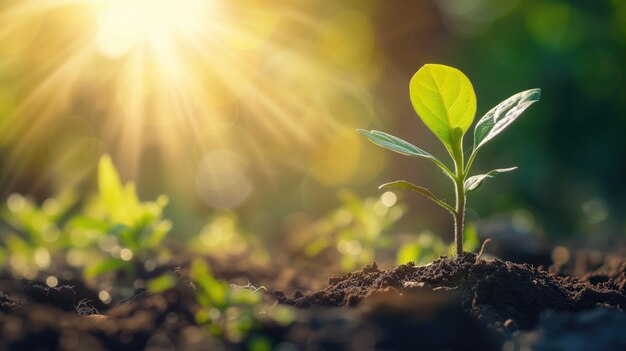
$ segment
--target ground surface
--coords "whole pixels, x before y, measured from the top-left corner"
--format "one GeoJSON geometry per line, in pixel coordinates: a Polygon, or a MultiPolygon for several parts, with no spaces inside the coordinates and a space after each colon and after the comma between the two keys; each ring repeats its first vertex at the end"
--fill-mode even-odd
{"type": "Polygon", "coordinates": [[[154,295],[140,289],[131,299],[106,306],[97,303],[96,293],[78,282],[51,288],[32,282],[1,279],[0,284],[0,350],[216,350],[247,349],[272,350],[514,350],[526,348],[532,350],[626,350],[626,342],[622,336],[626,323],[626,264],[621,258],[578,277],[567,276],[566,269],[553,269],[554,274],[531,266],[494,259],[481,259],[471,253],[459,258],[441,258],[426,266],[404,265],[382,271],[374,264],[354,273],[332,276],[324,289],[304,294],[294,289],[286,293],[276,291],[266,296],[269,308],[273,302],[296,307],[296,317],[290,324],[279,324],[266,321],[258,325],[248,336],[237,342],[226,342],[195,323],[194,314],[198,309],[194,296],[194,287],[183,278],[174,289],[154,295]],[[266,342],[261,347],[250,341],[261,335],[266,342]]]}

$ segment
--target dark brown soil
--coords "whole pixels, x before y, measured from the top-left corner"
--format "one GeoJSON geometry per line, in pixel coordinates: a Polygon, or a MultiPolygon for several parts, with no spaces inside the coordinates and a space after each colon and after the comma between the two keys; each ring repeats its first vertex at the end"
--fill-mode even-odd
{"type": "MultiPolygon", "coordinates": [[[[324,290],[304,294],[297,291],[289,296],[279,292],[267,297],[264,309],[272,309],[275,301],[297,307],[294,321],[285,325],[266,319],[239,342],[232,342],[211,334],[205,326],[196,325],[194,315],[199,308],[185,268],[178,276],[179,282],[175,288],[156,295],[139,289],[132,298],[107,305],[98,300],[97,294],[79,281],[62,281],[60,287],[50,288],[40,283],[0,278],[4,292],[0,292],[0,350],[249,350],[256,337],[268,341],[274,350],[435,350],[494,351],[503,349],[554,350],[623,350],[620,331],[626,328],[626,315],[622,311],[626,306],[626,265],[623,258],[608,260],[594,267],[596,271],[572,275],[569,267],[552,267],[547,271],[524,264],[517,264],[496,259],[477,259],[476,255],[467,254],[460,258],[441,258],[426,266],[404,265],[383,271],[374,264],[354,273],[333,276],[324,290]],[[575,344],[584,348],[572,348],[572,337],[585,334],[588,340],[577,338],[575,344]]],[[[285,280],[274,273],[275,281],[285,280]]]]}
{"type": "Polygon", "coordinates": [[[12,297],[0,291],[0,312],[9,312],[15,309],[23,304],[23,301],[20,299],[12,297]]]}
{"type": "Polygon", "coordinates": [[[0,350],[142,350],[151,344],[156,347],[163,346],[168,350],[177,345],[182,345],[185,331],[194,325],[192,307],[194,301],[193,290],[189,285],[182,283],[170,291],[160,294],[148,294],[143,290],[138,290],[135,296],[112,307],[104,314],[100,314],[89,300],[81,299],[77,301],[75,289],[68,285],[52,288],[29,282],[24,287],[25,299],[17,299],[0,292],[4,315],[0,312],[0,350]]]}
{"type": "Polygon", "coordinates": [[[441,258],[426,266],[418,267],[411,263],[388,270],[379,270],[375,264],[357,272],[331,277],[328,286],[324,290],[305,295],[297,292],[290,298],[279,292],[275,293],[279,302],[302,308],[314,306],[355,306],[370,296],[384,290],[394,290],[398,296],[419,289],[444,292],[453,291],[457,293],[464,309],[496,329],[528,329],[536,327],[542,312],[549,310],[574,312],[589,309],[600,305],[622,310],[626,307],[625,275],[626,265],[622,265],[618,271],[592,274],[586,279],[563,277],[537,269],[527,264],[516,264],[497,259],[487,260],[477,260],[476,255],[467,254],[460,258],[441,258]]]}

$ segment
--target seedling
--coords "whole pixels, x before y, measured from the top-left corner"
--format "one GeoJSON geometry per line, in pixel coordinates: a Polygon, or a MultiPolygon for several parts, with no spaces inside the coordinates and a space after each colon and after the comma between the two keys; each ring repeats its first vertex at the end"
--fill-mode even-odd
{"type": "MultiPolygon", "coordinates": [[[[272,348],[267,339],[261,335],[252,335],[255,329],[271,320],[274,323],[284,326],[294,323],[295,315],[291,308],[283,305],[275,305],[270,306],[263,303],[263,292],[268,290],[264,287],[255,287],[250,283],[242,286],[228,283],[218,279],[213,275],[209,266],[200,259],[195,259],[191,265],[189,275],[195,287],[195,297],[200,307],[195,315],[196,323],[205,326],[212,335],[220,337],[234,346],[247,344],[246,350],[268,350],[272,348]]],[[[235,349],[243,349],[239,347],[235,349]]]]}
{"type": "Polygon", "coordinates": [[[84,273],[86,277],[91,278],[110,272],[125,270],[131,277],[136,275],[136,271],[142,264],[145,268],[147,262],[155,262],[152,258],[166,252],[161,244],[171,228],[171,221],[162,218],[163,209],[168,201],[167,196],[161,195],[154,201],[143,202],[139,200],[134,183],[130,182],[123,184],[111,159],[107,154],[100,159],[98,166],[98,184],[99,192],[97,196],[89,202],[81,215],[74,217],[69,223],[76,236],[82,233],[95,236],[99,247],[108,257],[101,260],[94,260],[85,268],[84,273]]]}
{"type": "Polygon", "coordinates": [[[61,254],[63,250],[71,246],[71,241],[65,228],[72,211],[77,203],[76,194],[71,190],[67,190],[54,197],[49,198],[41,204],[37,204],[32,198],[18,194],[10,195],[5,206],[0,206],[0,269],[4,268],[5,260],[14,276],[35,279],[38,273],[47,271],[54,266],[55,257],[61,254]]]}
{"type": "Polygon", "coordinates": [[[254,315],[255,306],[262,302],[262,296],[258,288],[249,288],[230,285],[224,281],[216,279],[212,274],[208,265],[199,259],[192,262],[190,275],[197,288],[196,293],[196,300],[203,308],[196,313],[196,322],[206,326],[212,334],[217,336],[221,335],[231,341],[239,341],[243,335],[250,331],[257,321],[254,315]]]}
{"type": "Polygon", "coordinates": [[[495,169],[487,173],[468,177],[473,162],[479,150],[520,116],[526,109],[540,98],[540,89],[532,89],[518,93],[503,101],[484,115],[475,126],[473,147],[466,163],[463,148],[463,137],[473,122],[476,110],[476,96],[470,80],[459,70],[448,66],[436,64],[426,64],[415,73],[410,82],[410,99],[415,110],[422,120],[444,145],[454,164],[454,172],[435,156],[395,136],[379,131],[357,130],[375,144],[407,156],[424,158],[432,162],[442,170],[444,174],[450,178],[454,184],[456,202],[454,207],[437,197],[428,189],[403,180],[380,185],[380,189],[399,188],[407,189],[417,192],[433,201],[451,213],[454,219],[456,256],[461,256],[463,252],[463,226],[467,195],[481,186],[484,180],[494,177],[498,174],[515,170],[517,167],[495,169]]]}

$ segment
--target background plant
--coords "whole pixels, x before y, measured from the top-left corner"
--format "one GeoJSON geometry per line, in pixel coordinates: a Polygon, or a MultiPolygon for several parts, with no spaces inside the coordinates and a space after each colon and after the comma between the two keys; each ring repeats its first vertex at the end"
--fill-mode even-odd
{"type": "Polygon", "coordinates": [[[270,256],[263,243],[259,240],[259,236],[247,231],[243,229],[236,213],[232,211],[225,210],[221,210],[212,215],[208,223],[204,225],[198,234],[191,238],[187,247],[192,251],[208,255],[212,257],[226,262],[234,260],[246,260],[257,266],[264,266],[268,264],[270,256]]]}
{"type": "Polygon", "coordinates": [[[375,253],[390,246],[391,240],[387,234],[389,230],[405,213],[405,206],[397,201],[396,197],[391,193],[378,197],[360,198],[347,189],[342,189],[337,193],[341,204],[338,208],[304,228],[302,232],[296,233],[299,240],[305,241],[303,249],[305,254],[309,257],[315,257],[330,249],[339,255],[341,268],[344,271],[350,271],[354,269],[371,263],[375,258],[375,253]]]}
{"type": "Polygon", "coordinates": [[[262,287],[256,288],[250,284],[242,286],[227,283],[214,277],[208,265],[201,260],[193,260],[190,271],[190,277],[196,286],[196,300],[201,307],[196,313],[195,318],[197,323],[206,327],[213,335],[221,337],[230,343],[239,343],[243,340],[248,339],[249,349],[254,349],[253,344],[257,347],[267,344],[268,341],[263,338],[255,337],[248,338],[249,334],[260,325],[263,319],[270,319],[274,322],[283,325],[292,323],[295,315],[289,306],[267,305],[263,303],[263,293],[266,289],[262,287]]]}
{"type": "MultiPolygon", "coordinates": [[[[435,259],[442,256],[454,255],[455,249],[455,243],[446,244],[440,235],[438,235],[429,230],[425,230],[416,235],[412,235],[411,239],[405,241],[400,244],[396,254],[396,264],[405,264],[409,262],[413,262],[417,265],[422,265],[430,263],[435,259]]],[[[471,252],[477,249],[480,244],[477,229],[474,223],[465,225],[463,249],[466,252],[471,252]]]]}
{"type": "Polygon", "coordinates": [[[57,260],[63,258],[63,254],[66,249],[73,246],[72,237],[68,235],[67,222],[71,215],[72,210],[77,203],[77,197],[74,191],[66,190],[57,196],[49,198],[38,204],[33,198],[15,193],[10,195],[5,203],[0,209],[0,267],[8,267],[15,277],[32,279],[36,278],[40,271],[51,271],[57,260]]]}
{"type": "Polygon", "coordinates": [[[163,208],[167,205],[168,199],[165,195],[161,195],[154,201],[141,202],[139,199],[133,182],[122,183],[110,157],[106,155],[100,159],[98,166],[98,194],[88,200],[82,213],[72,218],[69,224],[72,235],[91,238],[90,244],[97,246],[99,253],[91,256],[84,272],[86,277],[92,278],[105,273],[122,271],[126,272],[130,281],[134,280],[139,270],[152,271],[158,264],[169,261],[169,254],[166,248],[161,245],[162,241],[171,229],[171,221],[162,218],[163,208]]]}
{"type": "Polygon", "coordinates": [[[466,162],[463,146],[463,138],[473,121],[476,110],[476,96],[471,82],[461,71],[448,66],[436,64],[428,64],[417,70],[410,83],[410,98],[415,110],[425,124],[443,144],[451,158],[454,166],[452,170],[433,155],[401,139],[383,132],[359,130],[361,134],[377,145],[405,155],[427,159],[439,167],[454,183],[455,197],[456,201],[454,207],[437,197],[428,189],[403,180],[383,184],[379,188],[403,188],[417,192],[433,201],[451,213],[454,219],[456,255],[463,255],[463,231],[467,194],[480,186],[484,180],[494,177],[498,174],[515,170],[516,167],[492,170],[484,174],[469,176],[469,171],[478,152],[483,146],[506,128],[527,108],[539,99],[540,89],[533,89],[518,93],[500,103],[481,118],[475,127],[473,148],[466,162]]]}

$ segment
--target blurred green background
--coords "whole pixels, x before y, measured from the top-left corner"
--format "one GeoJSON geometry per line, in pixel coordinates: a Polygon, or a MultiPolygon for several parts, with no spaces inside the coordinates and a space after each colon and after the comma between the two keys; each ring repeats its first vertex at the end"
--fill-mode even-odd
{"type": "MultiPolygon", "coordinates": [[[[380,129],[408,140],[443,158],[445,151],[412,110],[407,87],[412,74],[425,63],[443,63],[459,68],[472,80],[478,99],[478,118],[502,100],[524,89],[542,88],[542,98],[512,127],[485,149],[475,165],[475,172],[518,165],[520,170],[491,182],[470,197],[471,220],[481,222],[503,217],[517,229],[557,240],[568,238],[612,240],[625,232],[626,190],[622,183],[626,172],[626,86],[624,68],[626,60],[626,1],[451,0],[429,1],[265,1],[243,0],[182,1],[172,10],[164,0],[151,3],[89,0],[51,1],[45,3],[33,1],[3,1],[0,10],[0,193],[4,200],[12,193],[28,194],[41,201],[71,187],[83,194],[96,190],[96,165],[101,155],[109,152],[123,180],[135,180],[140,198],[153,199],[163,192],[171,198],[164,215],[173,222],[172,239],[194,237],[218,210],[233,209],[242,226],[267,243],[280,243],[302,224],[323,216],[339,206],[338,189],[346,188],[362,197],[379,195],[379,183],[403,178],[428,187],[448,200],[453,197],[448,182],[429,163],[390,153],[368,143],[353,131],[357,128],[380,129]],[[148,12],[151,21],[137,21],[148,12]]],[[[453,227],[448,215],[419,196],[397,194],[407,205],[408,213],[396,223],[394,231],[416,233],[427,228],[449,240],[453,227]]]]}

